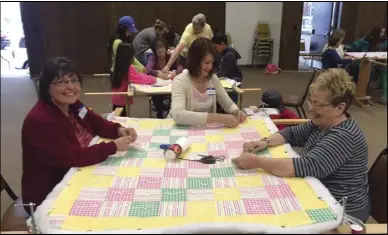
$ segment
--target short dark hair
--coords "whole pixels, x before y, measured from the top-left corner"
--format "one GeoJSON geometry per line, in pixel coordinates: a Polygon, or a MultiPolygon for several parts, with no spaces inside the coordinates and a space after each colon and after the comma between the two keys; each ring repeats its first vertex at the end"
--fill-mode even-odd
{"type": "Polygon", "coordinates": [[[341,39],[342,37],[338,34],[333,34],[329,36],[328,45],[331,46],[336,46],[341,39]]]}
{"type": "Polygon", "coordinates": [[[49,91],[50,85],[56,78],[60,78],[67,75],[71,75],[75,74],[79,81],[81,85],[83,80],[82,75],[77,68],[75,64],[71,59],[64,57],[55,57],[48,59],[43,68],[39,78],[39,89],[38,95],[39,99],[51,104],[51,97],[49,91]]]}
{"type": "Polygon", "coordinates": [[[332,34],[336,34],[340,36],[341,38],[345,37],[346,33],[345,30],[344,30],[340,28],[339,28],[335,30],[334,31],[332,34]]]}
{"type": "Polygon", "coordinates": [[[187,64],[187,68],[191,76],[196,77],[200,75],[201,68],[201,64],[204,57],[210,54],[212,55],[214,59],[213,63],[213,67],[211,71],[209,73],[209,79],[210,79],[214,72],[215,68],[215,61],[217,53],[215,47],[214,47],[209,39],[202,37],[200,37],[193,41],[188,51],[187,64]]]}
{"type": "Polygon", "coordinates": [[[228,39],[226,35],[221,33],[216,34],[212,39],[212,42],[218,45],[222,44],[223,43],[227,45],[228,45],[228,39]]]}
{"type": "Polygon", "coordinates": [[[152,41],[151,48],[152,51],[154,56],[157,56],[156,51],[156,49],[162,46],[163,46],[167,49],[166,50],[169,48],[167,43],[165,39],[164,38],[160,38],[158,37],[152,41]]]}

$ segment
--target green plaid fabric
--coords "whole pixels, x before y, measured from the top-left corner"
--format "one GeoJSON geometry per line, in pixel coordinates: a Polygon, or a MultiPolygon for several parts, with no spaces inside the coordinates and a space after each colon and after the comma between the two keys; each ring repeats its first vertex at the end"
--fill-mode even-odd
{"type": "Polygon", "coordinates": [[[190,189],[208,189],[213,188],[212,182],[212,178],[187,178],[187,188],[190,189]]]}
{"type": "Polygon", "coordinates": [[[153,136],[169,136],[171,131],[170,129],[155,129],[153,132],[153,136]]]}
{"type": "Polygon", "coordinates": [[[131,207],[129,211],[129,216],[140,217],[155,217],[159,215],[160,202],[132,202],[131,207]]]}
{"type": "Polygon", "coordinates": [[[170,142],[170,144],[174,144],[178,139],[182,137],[183,136],[170,136],[169,144],[170,142]]]}
{"type": "Polygon", "coordinates": [[[162,201],[174,202],[183,201],[187,201],[187,197],[186,190],[184,189],[178,188],[174,189],[174,188],[170,189],[166,188],[163,188],[162,191],[162,201]]]}
{"type": "Polygon", "coordinates": [[[101,165],[108,166],[120,166],[121,163],[124,159],[124,157],[109,157],[108,159],[101,163],[101,165]]]}
{"type": "Polygon", "coordinates": [[[214,168],[210,169],[211,175],[213,177],[234,177],[234,172],[232,167],[227,167],[229,168],[214,168]]]}
{"type": "Polygon", "coordinates": [[[336,220],[336,216],[332,210],[331,208],[326,208],[322,209],[316,209],[306,210],[307,213],[314,222],[315,223],[317,223],[329,221],[336,220]]]}
{"type": "Polygon", "coordinates": [[[147,151],[140,149],[129,149],[127,152],[126,156],[124,157],[129,158],[146,158],[147,154],[147,151]]]}

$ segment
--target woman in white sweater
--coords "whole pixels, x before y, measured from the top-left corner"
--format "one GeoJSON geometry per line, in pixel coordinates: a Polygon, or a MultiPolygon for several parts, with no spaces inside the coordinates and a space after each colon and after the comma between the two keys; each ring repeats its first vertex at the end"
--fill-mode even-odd
{"type": "Polygon", "coordinates": [[[216,52],[209,39],[205,38],[198,38],[193,42],[188,51],[188,59],[187,70],[185,70],[173,80],[172,91],[172,98],[170,115],[178,125],[205,125],[208,123],[220,123],[227,127],[235,127],[241,122],[245,121],[246,115],[240,111],[233,101],[230,98],[225,90],[222,86],[218,78],[214,73],[215,68],[214,64],[216,52]],[[220,114],[216,113],[217,103],[222,107],[227,114],[220,114]]]}

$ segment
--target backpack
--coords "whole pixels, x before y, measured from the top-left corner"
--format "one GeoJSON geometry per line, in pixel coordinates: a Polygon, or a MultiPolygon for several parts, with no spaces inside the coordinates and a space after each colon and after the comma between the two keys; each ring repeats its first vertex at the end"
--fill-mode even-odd
{"type": "Polygon", "coordinates": [[[277,65],[271,64],[267,64],[265,71],[265,74],[271,74],[273,75],[278,74],[282,71],[281,70],[277,65]]]}

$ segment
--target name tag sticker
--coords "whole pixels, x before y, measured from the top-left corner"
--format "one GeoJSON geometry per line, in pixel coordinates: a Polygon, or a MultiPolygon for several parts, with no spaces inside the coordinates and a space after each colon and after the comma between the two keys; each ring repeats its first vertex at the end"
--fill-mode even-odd
{"type": "Polygon", "coordinates": [[[215,89],[216,88],[208,88],[207,90],[207,94],[210,95],[215,95],[216,94],[215,89]]]}
{"type": "Polygon", "coordinates": [[[84,118],[88,111],[87,111],[86,107],[82,107],[79,113],[80,114],[78,114],[81,119],[85,119],[84,118]]]}

